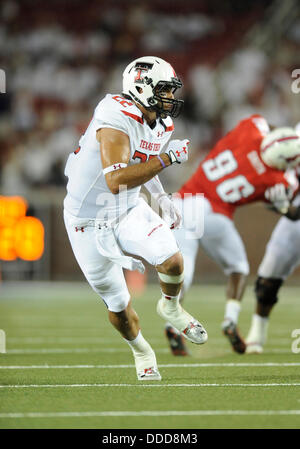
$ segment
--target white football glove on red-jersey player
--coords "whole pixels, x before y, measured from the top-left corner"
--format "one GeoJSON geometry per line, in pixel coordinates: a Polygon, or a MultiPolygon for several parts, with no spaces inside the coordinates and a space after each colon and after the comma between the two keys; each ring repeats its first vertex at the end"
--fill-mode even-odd
{"type": "Polygon", "coordinates": [[[172,165],[174,162],[179,163],[186,162],[188,159],[188,147],[189,143],[190,143],[188,139],[183,140],[179,140],[177,139],[175,140],[171,140],[169,143],[167,148],[165,152],[169,157],[172,165]]]}
{"type": "Polygon", "coordinates": [[[276,210],[283,214],[287,213],[290,204],[290,200],[292,196],[292,192],[291,189],[287,188],[284,184],[280,183],[281,184],[276,184],[265,191],[265,198],[272,203],[276,210]]]}

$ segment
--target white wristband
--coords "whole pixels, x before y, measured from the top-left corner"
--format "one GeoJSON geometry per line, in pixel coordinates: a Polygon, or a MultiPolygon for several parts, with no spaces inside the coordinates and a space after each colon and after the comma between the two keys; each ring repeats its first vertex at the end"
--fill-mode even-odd
{"type": "Polygon", "coordinates": [[[122,168],[127,167],[127,164],[123,163],[117,163],[112,165],[108,167],[107,166],[104,170],[103,168],[103,173],[104,175],[112,171],[114,171],[122,168]]]}

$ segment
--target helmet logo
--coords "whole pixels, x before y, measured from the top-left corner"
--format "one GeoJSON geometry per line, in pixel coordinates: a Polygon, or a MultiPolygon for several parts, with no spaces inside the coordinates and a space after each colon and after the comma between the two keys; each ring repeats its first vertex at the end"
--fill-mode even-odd
{"type": "Polygon", "coordinates": [[[137,66],[135,70],[137,71],[137,75],[135,76],[134,81],[140,83],[138,82],[143,83],[143,77],[141,76],[142,72],[147,72],[148,70],[149,69],[145,67],[141,67],[137,66]]]}
{"type": "Polygon", "coordinates": [[[153,66],[153,64],[152,63],[144,62],[141,61],[141,62],[136,63],[134,69],[137,73],[137,74],[134,79],[134,81],[138,83],[142,83],[144,82],[144,78],[142,74],[142,72],[148,72],[153,66]]]}

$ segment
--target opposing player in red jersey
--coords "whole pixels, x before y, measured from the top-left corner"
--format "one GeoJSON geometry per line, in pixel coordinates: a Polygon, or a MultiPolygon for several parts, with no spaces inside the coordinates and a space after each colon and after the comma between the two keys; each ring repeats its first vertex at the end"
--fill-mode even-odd
{"type": "MultiPolygon", "coordinates": [[[[281,128],[271,131],[267,122],[262,116],[254,115],[242,121],[232,130],[217,142],[215,146],[201,163],[195,173],[179,190],[179,198],[174,201],[183,216],[183,228],[174,231],[178,243],[184,257],[185,273],[184,291],[186,292],[192,282],[196,257],[199,245],[217,263],[221,266],[225,274],[229,277],[226,293],[227,298],[224,319],[222,326],[223,334],[227,336],[234,350],[239,353],[245,353],[246,345],[239,333],[237,325],[241,302],[249,269],[246,252],[241,238],[233,222],[233,215],[237,207],[257,201],[267,201],[283,214],[287,213],[290,200],[299,186],[293,167],[300,163],[300,138],[293,128],[281,128]],[[198,224],[194,219],[195,203],[191,202],[196,194],[202,194],[201,203],[204,219],[203,236],[196,235],[195,228],[198,224]]],[[[167,325],[166,332],[174,355],[186,355],[186,349],[182,339],[171,326],[167,325]]]]}

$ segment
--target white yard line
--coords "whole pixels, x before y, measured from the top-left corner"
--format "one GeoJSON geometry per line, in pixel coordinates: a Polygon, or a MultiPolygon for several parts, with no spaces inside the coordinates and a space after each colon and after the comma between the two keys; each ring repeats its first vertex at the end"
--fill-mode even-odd
{"type": "MultiPolygon", "coordinates": [[[[115,353],[128,352],[128,348],[29,348],[25,349],[18,348],[14,349],[7,349],[5,354],[46,354],[55,353],[59,354],[70,353],[115,353]]],[[[271,353],[285,354],[292,354],[291,349],[266,349],[265,354],[271,353]]],[[[169,348],[156,348],[155,351],[157,353],[170,353],[169,348]]],[[[229,351],[223,350],[229,353],[231,352],[229,351]]]]}
{"type": "MultiPolygon", "coordinates": [[[[283,363],[271,362],[269,363],[201,363],[179,364],[159,364],[159,368],[195,368],[218,367],[299,367],[300,363],[289,362],[283,363]]],[[[133,368],[136,366],[133,364],[105,365],[51,365],[46,364],[42,365],[0,365],[0,369],[12,370],[35,369],[116,369],[133,368]]]]}
{"type": "Polygon", "coordinates": [[[10,337],[9,340],[12,343],[33,343],[37,344],[42,343],[73,343],[77,342],[94,343],[115,343],[121,340],[117,338],[93,337],[60,337],[50,336],[48,337],[10,337]]]}
{"type": "Polygon", "coordinates": [[[31,389],[40,388],[86,388],[93,387],[91,388],[118,387],[134,387],[132,388],[143,387],[151,388],[154,387],[158,388],[175,387],[193,387],[191,388],[200,387],[287,387],[300,386],[300,383],[265,383],[261,384],[241,383],[208,383],[186,384],[170,384],[156,383],[146,384],[142,383],[136,384],[129,384],[123,383],[125,384],[32,384],[0,385],[0,389],[14,389],[33,388],[31,389]]]}
{"type": "Polygon", "coordinates": [[[146,416],[212,416],[237,415],[241,416],[258,415],[300,415],[300,410],[212,410],[176,411],[170,410],[172,411],[105,411],[97,412],[93,411],[87,412],[40,412],[18,413],[0,413],[0,418],[62,418],[85,417],[110,417],[131,416],[135,417],[146,416]]]}
{"type": "MultiPolygon", "coordinates": [[[[120,338],[116,337],[112,337],[110,338],[106,337],[84,336],[80,337],[76,336],[72,337],[58,336],[52,336],[36,337],[14,337],[10,336],[8,340],[12,343],[32,343],[36,344],[43,343],[73,343],[77,342],[94,343],[116,343],[120,341],[120,338]]],[[[291,344],[291,338],[272,338],[272,343],[275,345],[280,344],[278,345],[291,344]]],[[[209,340],[211,342],[223,342],[225,341],[224,337],[210,337],[209,340]]],[[[151,338],[151,343],[162,343],[162,338],[151,338]]]]}
{"type": "MultiPolygon", "coordinates": [[[[7,349],[6,354],[42,354],[47,353],[45,354],[54,353],[119,353],[124,352],[128,353],[129,349],[125,347],[123,348],[42,348],[32,349],[34,348],[26,349],[7,349]]],[[[171,351],[167,348],[160,349],[156,349],[155,353],[168,353],[171,351]]]]}

